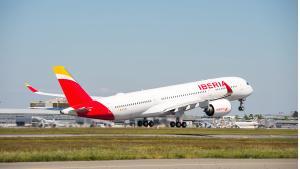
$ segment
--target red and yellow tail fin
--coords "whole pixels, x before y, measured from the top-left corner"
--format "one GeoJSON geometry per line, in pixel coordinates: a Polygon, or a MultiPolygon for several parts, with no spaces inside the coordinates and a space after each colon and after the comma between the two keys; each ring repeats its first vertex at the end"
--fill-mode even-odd
{"type": "Polygon", "coordinates": [[[74,79],[70,74],[63,66],[54,66],[53,69],[54,73],[55,73],[63,92],[67,99],[70,106],[74,106],[76,105],[88,103],[92,101],[92,99],[88,94],[74,79]]]}

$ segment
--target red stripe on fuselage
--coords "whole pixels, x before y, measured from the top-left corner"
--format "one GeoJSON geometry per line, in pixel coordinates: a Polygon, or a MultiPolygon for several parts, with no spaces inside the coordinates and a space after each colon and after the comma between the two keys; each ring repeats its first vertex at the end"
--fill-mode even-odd
{"type": "Polygon", "coordinates": [[[82,88],[77,82],[71,80],[65,79],[58,79],[58,80],[65,95],[68,101],[69,105],[75,109],[79,109],[83,107],[90,108],[90,110],[86,113],[82,113],[77,116],[84,117],[93,118],[107,120],[111,120],[115,119],[113,114],[107,107],[102,104],[98,102],[93,100],[82,88]]]}
{"type": "Polygon", "coordinates": [[[225,86],[227,90],[228,95],[229,94],[232,94],[233,92],[231,88],[228,84],[223,81],[222,82],[225,86]]]}
{"type": "Polygon", "coordinates": [[[114,120],[114,116],[112,112],[105,106],[104,105],[97,101],[93,101],[82,105],[74,106],[73,107],[74,109],[78,109],[84,107],[86,107],[89,111],[86,113],[78,113],[78,116],[83,117],[98,119],[107,120],[114,120]]]}

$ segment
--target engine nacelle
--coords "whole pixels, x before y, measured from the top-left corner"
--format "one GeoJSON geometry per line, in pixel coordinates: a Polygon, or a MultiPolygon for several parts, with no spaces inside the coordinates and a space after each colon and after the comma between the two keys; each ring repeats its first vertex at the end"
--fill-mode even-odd
{"type": "Polygon", "coordinates": [[[214,117],[219,117],[223,116],[227,114],[231,111],[231,105],[230,101],[229,101],[226,99],[218,99],[220,100],[211,101],[210,100],[209,105],[208,107],[204,109],[204,113],[205,112],[207,116],[214,117]]]}

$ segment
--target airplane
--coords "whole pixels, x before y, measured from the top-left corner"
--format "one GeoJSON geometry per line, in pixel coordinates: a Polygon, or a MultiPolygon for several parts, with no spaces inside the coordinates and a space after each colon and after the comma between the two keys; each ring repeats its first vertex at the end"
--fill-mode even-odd
{"type": "Polygon", "coordinates": [[[35,127],[45,128],[46,127],[50,127],[55,128],[58,123],[54,120],[56,119],[50,120],[48,120],[44,118],[37,116],[32,116],[32,120],[31,125],[35,127]]]}
{"type": "Polygon", "coordinates": [[[253,91],[253,89],[247,81],[239,77],[224,77],[199,81],[151,89],[125,93],[119,93],[108,97],[90,96],[79,84],[63,66],[54,66],[53,70],[64,94],[60,94],[48,93],[40,91],[28,84],[26,84],[27,88],[35,94],[58,97],[66,97],[70,107],[64,109],[59,112],[62,114],[90,118],[106,120],[124,120],[138,118],[144,118],[138,121],[138,126],[153,127],[155,122],[146,118],[170,116],[176,117],[176,121],[170,121],[170,127],[186,128],[187,124],[182,119],[185,112],[193,109],[199,107],[210,117],[218,117],[228,114],[231,110],[231,105],[230,101],[238,100],[240,102],[239,111],[244,111],[244,101],[253,91]]]}

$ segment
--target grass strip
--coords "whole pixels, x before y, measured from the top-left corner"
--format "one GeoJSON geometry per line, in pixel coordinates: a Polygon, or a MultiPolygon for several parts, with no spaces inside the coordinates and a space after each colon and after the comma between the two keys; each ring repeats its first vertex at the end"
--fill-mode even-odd
{"type": "Polygon", "coordinates": [[[176,138],[172,139],[163,137],[152,137],[146,138],[136,137],[120,137],[116,138],[110,137],[70,137],[66,138],[59,137],[55,138],[6,138],[0,139],[0,162],[18,162],[41,161],[59,161],[82,160],[112,160],[135,159],[188,158],[298,158],[297,143],[297,139],[276,138],[260,139],[239,139],[195,138],[176,138]]]}

